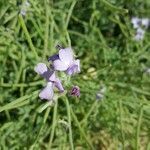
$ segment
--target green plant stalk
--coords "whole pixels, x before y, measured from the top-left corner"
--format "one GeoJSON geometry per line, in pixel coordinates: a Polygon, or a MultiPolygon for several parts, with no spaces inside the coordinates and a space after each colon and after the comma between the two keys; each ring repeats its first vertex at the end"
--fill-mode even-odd
{"type": "Polygon", "coordinates": [[[52,128],[50,136],[50,139],[48,145],[48,149],[51,149],[52,143],[54,136],[56,126],[57,120],[57,115],[58,103],[58,99],[54,102],[56,102],[54,106],[53,119],[52,128]]]}
{"type": "Polygon", "coordinates": [[[136,141],[135,145],[136,149],[135,147],[136,150],[141,149],[139,147],[139,143],[140,129],[142,121],[143,111],[143,106],[141,106],[140,111],[140,112],[137,124],[136,137],[136,141]]]}
{"type": "MultiPolygon", "coordinates": [[[[22,75],[22,81],[24,84],[26,77],[26,69],[24,69],[22,75]]],[[[20,90],[21,96],[25,95],[24,94],[24,87],[22,86],[21,85],[20,90]]]]}
{"type": "Polygon", "coordinates": [[[123,146],[123,150],[125,150],[125,137],[123,131],[123,127],[122,114],[122,110],[123,110],[122,106],[122,102],[123,101],[119,100],[119,107],[120,119],[121,133],[122,142],[123,146]]]}
{"type": "Polygon", "coordinates": [[[72,150],[74,150],[73,141],[72,133],[71,122],[71,116],[69,103],[67,97],[65,97],[65,101],[67,110],[67,114],[69,126],[69,138],[71,149],[72,150]]]}
{"type": "MultiPolygon", "coordinates": [[[[11,109],[24,105],[23,101],[24,101],[32,97],[37,95],[39,91],[40,90],[33,92],[33,94],[23,96],[5,105],[1,107],[0,108],[0,112],[2,112],[2,111],[11,109]]],[[[26,101],[25,104],[27,103],[26,101]]]]}
{"type": "MultiPolygon", "coordinates": [[[[16,71],[16,78],[15,83],[18,83],[21,77],[22,72],[24,67],[25,67],[25,56],[24,51],[22,48],[21,55],[21,60],[19,69],[16,71]]],[[[13,90],[15,90],[15,87],[13,87],[13,90]]],[[[20,88],[21,88],[21,87],[20,86],[20,88]]]]}
{"type": "Polygon", "coordinates": [[[49,6],[47,0],[44,0],[45,9],[46,13],[46,19],[45,26],[45,30],[44,43],[44,47],[43,58],[44,60],[48,51],[48,45],[49,31],[49,12],[48,11],[49,7],[47,6],[49,6]]]}
{"type": "Polygon", "coordinates": [[[38,59],[38,55],[33,44],[30,36],[26,26],[23,18],[21,14],[19,14],[19,22],[23,30],[29,45],[34,54],[36,58],[37,59],[38,59]]]}
{"type": "Polygon", "coordinates": [[[88,118],[95,109],[95,108],[98,103],[97,102],[99,101],[95,101],[92,105],[89,111],[88,110],[88,114],[87,112],[85,116],[80,123],[81,124],[85,123],[86,122],[88,118]]]}
{"type": "Polygon", "coordinates": [[[43,83],[43,81],[41,80],[37,81],[28,83],[16,83],[18,84],[12,83],[2,83],[4,82],[0,83],[0,87],[7,87],[5,88],[14,87],[30,87],[40,85],[44,84],[43,83]]]}
{"type": "Polygon", "coordinates": [[[77,1],[75,0],[73,0],[73,1],[69,10],[66,22],[65,26],[67,30],[69,22],[74,8],[77,1]]]}
{"type": "Polygon", "coordinates": [[[94,148],[92,144],[88,139],[86,135],[79,122],[71,107],[70,108],[71,114],[78,127],[81,134],[86,141],[89,146],[92,150],[94,150],[94,148]]]}
{"type": "Polygon", "coordinates": [[[32,146],[31,145],[30,150],[34,149],[34,147],[38,141],[39,138],[41,133],[42,133],[43,129],[49,114],[51,109],[51,107],[49,107],[46,109],[46,113],[45,111],[43,122],[40,129],[38,134],[37,135],[36,139],[32,146]]]}
{"type": "Polygon", "coordinates": [[[105,0],[100,0],[100,2],[101,2],[108,8],[112,11],[114,11],[112,12],[116,11],[122,14],[122,13],[125,14],[123,13],[128,13],[128,10],[123,8],[119,8],[113,5],[107,1],[105,0]]]}

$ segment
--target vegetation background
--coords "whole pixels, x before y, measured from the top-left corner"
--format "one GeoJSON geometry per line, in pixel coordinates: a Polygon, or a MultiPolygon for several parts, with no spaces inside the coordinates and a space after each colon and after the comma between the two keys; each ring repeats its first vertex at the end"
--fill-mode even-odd
{"type": "Polygon", "coordinates": [[[150,38],[149,29],[147,29],[144,39],[140,41],[134,41],[135,31],[131,23],[131,17],[135,16],[143,18],[147,17],[150,18],[150,0],[48,0],[29,0],[30,6],[24,8],[24,2],[20,0],[0,0],[0,149],[4,150],[29,149],[59,149],[63,150],[70,149],[82,150],[86,149],[105,150],[125,149],[132,150],[150,150],[150,75],[144,71],[150,66],[150,38]],[[41,61],[47,63],[47,57],[57,52],[55,46],[59,43],[66,47],[72,46],[76,55],[81,60],[81,73],[72,77],[70,83],[66,85],[67,89],[73,85],[78,85],[81,90],[81,95],[79,99],[71,97],[68,94],[64,95],[55,94],[60,98],[51,106],[49,102],[41,101],[38,97],[39,90],[45,85],[45,81],[38,75],[34,71],[34,66],[41,61]],[[96,100],[96,94],[102,86],[106,86],[106,91],[102,100],[96,100]],[[21,15],[20,10],[26,9],[26,15],[21,15]]]}

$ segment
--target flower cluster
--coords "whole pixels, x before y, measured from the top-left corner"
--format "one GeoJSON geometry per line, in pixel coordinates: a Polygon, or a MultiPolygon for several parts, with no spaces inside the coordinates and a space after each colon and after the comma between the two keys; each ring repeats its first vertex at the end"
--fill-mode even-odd
{"type": "MultiPolygon", "coordinates": [[[[62,84],[60,79],[56,76],[57,71],[63,71],[67,73],[65,74],[72,75],[80,72],[80,60],[78,59],[76,60],[74,56],[73,50],[70,48],[63,48],[59,46],[56,47],[60,50],[59,51],[58,54],[56,54],[48,58],[48,61],[51,62],[51,67],[49,68],[43,63],[39,63],[34,67],[35,72],[42,76],[42,77],[46,79],[47,83],[46,87],[40,92],[39,96],[41,99],[45,99],[49,100],[53,99],[54,93],[54,87],[56,87],[61,93],[64,92],[64,88],[62,84]]],[[[81,95],[80,94],[79,88],[71,95],[77,96],[81,95]]]]}
{"type": "Polygon", "coordinates": [[[136,33],[134,39],[137,41],[142,40],[144,37],[145,31],[150,25],[150,20],[148,18],[144,18],[140,19],[142,18],[133,17],[131,20],[132,24],[133,24],[133,28],[136,29],[136,33]]]}
{"type": "Polygon", "coordinates": [[[20,14],[24,16],[26,15],[26,13],[28,10],[30,6],[30,4],[27,0],[23,2],[21,6],[20,14]]]}

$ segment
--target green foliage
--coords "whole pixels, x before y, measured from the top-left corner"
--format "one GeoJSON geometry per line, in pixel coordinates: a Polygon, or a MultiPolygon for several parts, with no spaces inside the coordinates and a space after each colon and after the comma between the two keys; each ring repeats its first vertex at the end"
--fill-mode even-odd
{"type": "Polygon", "coordinates": [[[150,145],[149,141],[150,137],[150,85],[149,74],[145,72],[145,68],[150,67],[150,43],[150,36],[148,29],[143,40],[138,42],[133,40],[135,32],[131,24],[131,16],[147,17],[150,14],[149,9],[150,5],[149,0],[119,0],[58,0],[48,1],[30,0],[30,6],[25,16],[20,15],[22,1],[12,0],[0,0],[0,6],[0,94],[0,149],[97,149],[149,149],[150,145]],[[44,80],[34,72],[34,66],[41,61],[46,63],[47,57],[57,52],[55,46],[59,43],[66,47],[71,45],[77,56],[81,61],[81,73],[72,77],[72,85],[78,85],[81,90],[81,97],[78,99],[71,97],[66,93],[61,95],[55,94],[56,103],[51,105],[49,102],[39,100],[38,95],[39,91],[45,84],[44,80]],[[103,84],[107,89],[103,100],[96,101],[96,93],[103,84]]]}

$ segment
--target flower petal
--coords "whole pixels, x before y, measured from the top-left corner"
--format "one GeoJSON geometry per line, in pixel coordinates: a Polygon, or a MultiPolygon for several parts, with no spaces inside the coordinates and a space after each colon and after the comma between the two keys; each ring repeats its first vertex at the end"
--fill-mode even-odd
{"type": "Polygon", "coordinates": [[[78,66],[77,71],[78,74],[80,71],[80,60],[78,59],[73,62],[78,66]]]}
{"type": "Polygon", "coordinates": [[[74,62],[66,71],[67,74],[70,75],[77,73],[81,72],[80,71],[80,60],[75,60],[74,62]]]}
{"type": "Polygon", "coordinates": [[[46,64],[42,63],[39,63],[35,66],[34,70],[35,72],[41,75],[49,69],[47,67],[46,64]]]}
{"type": "Polygon", "coordinates": [[[56,60],[53,62],[53,66],[55,70],[63,71],[67,70],[68,66],[63,62],[60,60],[56,60]]]}
{"type": "Polygon", "coordinates": [[[56,87],[57,87],[60,92],[64,92],[64,89],[62,85],[60,80],[58,79],[60,78],[56,78],[55,82],[54,83],[56,87]]]}
{"type": "Polygon", "coordinates": [[[59,57],[61,61],[65,63],[65,64],[69,66],[73,61],[74,57],[73,59],[73,52],[71,48],[64,48],[66,49],[61,49],[59,52],[59,57]]]}
{"type": "Polygon", "coordinates": [[[150,24],[150,20],[148,18],[144,18],[140,21],[142,21],[142,25],[146,27],[144,28],[148,28],[148,27],[150,24]]]}
{"type": "Polygon", "coordinates": [[[66,70],[66,73],[69,75],[75,74],[77,72],[78,66],[75,64],[74,64],[66,70]]]}
{"type": "Polygon", "coordinates": [[[54,82],[56,81],[56,75],[54,70],[53,72],[49,78],[49,81],[54,82]]]}
{"type": "Polygon", "coordinates": [[[133,23],[133,28],[135,28],[135,29],[140,27],[141,19],[136,17],[134,17],[131,19],[132,25],[133,23]]]}
{"type": "Polygon", "coordinates": [[[53,83],[52,82],[48,82],[45,88],[40,92],[39,96],[41,99],[45,99],[50,100],[52,99],[54,94],[53,89],[53,83]]]}
{"type": "Polygon", "coordinates": [[[134,38],[136,41],[139,41],[143,39],[144,37],[145,31],[141,28],[139,28],[138,27],[137,32],[134,38]]]}
{"type": "Polygon", "coordinates": [[[54,61],[58,59],[59,59],[59,55],[57,54],[54,55],[49,57],[48,60],[49,61],[54,61]]]}

